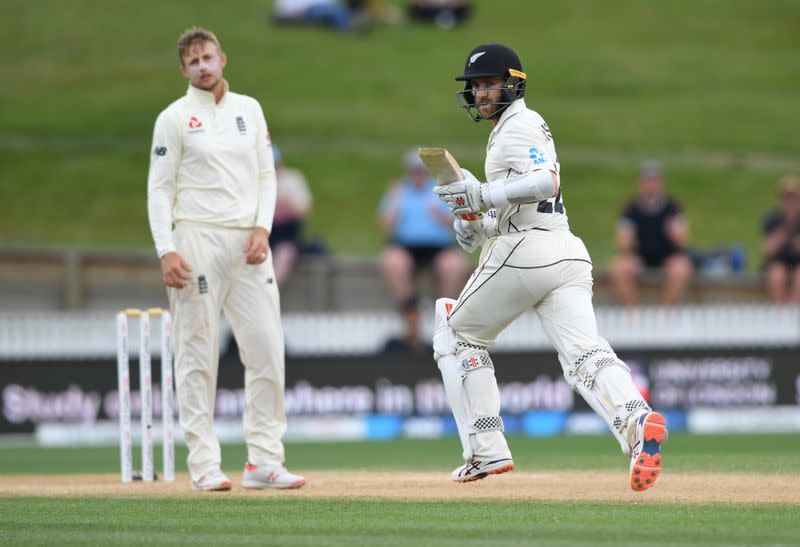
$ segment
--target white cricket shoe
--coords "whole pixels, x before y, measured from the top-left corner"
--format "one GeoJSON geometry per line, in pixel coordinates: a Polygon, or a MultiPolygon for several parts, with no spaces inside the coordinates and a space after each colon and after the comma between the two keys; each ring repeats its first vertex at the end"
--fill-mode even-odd
{"type": "Polygon", "coordinates": [[[218,468],[216,468],[206,474],[198,480],[192,482],[193,491],[227,491],[232,489],[232,481],[218,468]]]}
{"type": "Polygon", "coordinates": [[[663,464],[663,458],[660,450],[663,443],[667,441],[668,433],[665,419],[659,412],[648,412],[641,415],[635,422],[631,450],[630,474],[631,478],[631,488],[635,491],[643,491],[653,486],[660,474],[663,464]]]}
{"type": "Polygon", "coordinates": [[[263,489],[267,488],[286,489],[292,489],[301,487],[305,484],[305,480],[303,476],[297,475],[290,472],[280,464],[254,465],[247,462],[245,466],[243,477],[243,487],[251,489],[263,489]]]}
{"type": "Polygon", "coordinates": [[[482,460],[474,459],[467,464],[465,464],[453,470],[451,476],[453,481],[462,483],[479,480],[493,474],[499,474],[511,471],[515,468],[512,458],[499,458],[501,459],[482,460]]]}

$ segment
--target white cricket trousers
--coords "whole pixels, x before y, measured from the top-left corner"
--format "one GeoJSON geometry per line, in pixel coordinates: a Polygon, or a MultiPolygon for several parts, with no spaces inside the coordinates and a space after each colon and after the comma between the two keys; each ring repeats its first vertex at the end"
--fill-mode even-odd
{"type": "Polygon", "coordinates": [[[188,467],[194,481],[221,464],[220,446],[214,431],[214,414],[220,346],[220,317],[223,310],[232,327],[244,368],[245,402],[243,424],[249,462],[255,464],[284,463],[282,437],[286,428],[284,404],[284,346],[278,289],[275,281],[271,253],[261,265],[247,265],[243,249],[252,230],[229,229],[189,222],[178,222],[174,231],[176,250],[192,268],[190,284],[185,289],[170,289],[170,303],[174,318],[175,374],[180,423],[185,433],[189,450],[188,467]]]}
{"type": "Polygon", "coordinates": [[[500,332],[521,314],[531,309],[535,310],[549,340],[556,350],[568,381],[571,385],[575,379],[566,374],[571,364],[588,351],[596,347],[608,347],[607,341],[598,335],[592,300],[592,266],[589,254],[583,242],[569,231],[549,231],[532,230],[517,234],[503,235],[489,242],[482,253],[480,262],[461,294],[449,320],[450,325],[460,339],[469,344],[491,347],[500,332]]]}

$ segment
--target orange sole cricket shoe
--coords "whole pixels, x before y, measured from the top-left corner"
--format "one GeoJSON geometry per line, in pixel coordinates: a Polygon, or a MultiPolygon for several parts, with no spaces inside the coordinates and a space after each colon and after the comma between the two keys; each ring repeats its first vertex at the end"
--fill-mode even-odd
{"type": "Polygon", "coordinates": [[[229,491],[232,487],[232,482],[219,468],[211,471],[198,480],[192,482],[192,487],[194,491],[214,492],[219,491],[229,491]]]}
{"type": "Polygon", "coordinates": [[[644,491],[653,486],[660,475],[663,465],[663,458],[661,452],[661,445],[667,440],[668,434],[665,418],[659,412],[649,412],[641,416],[637,421],[630,467],[631,487],[633,491],[644,491]]]}
{"type": "Polygon", "coordinates": [[[297,475],[290,472],[282,465],[276,463],[261,465],[257,465],[247,462],[245,466],[245,470],[243,474],[243,486],[248,489],[294,489],[302,487],[306,482],[303,476],[297,475]]]}
{"type": "Polygon", "coordinates": [[[474,460],[457,468],[451,473],[451,477],[454,482],[464,483],[483,479],[488,476],[505,473],[514,470],[514,465],[513,460],[509,458],[504,458],[495,460],[474,460]]]}

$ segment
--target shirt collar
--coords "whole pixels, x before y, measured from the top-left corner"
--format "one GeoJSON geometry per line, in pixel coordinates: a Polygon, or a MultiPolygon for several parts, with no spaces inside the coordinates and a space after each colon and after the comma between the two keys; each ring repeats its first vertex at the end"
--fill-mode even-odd
{"type": "Polygon", "coordinates": [[[500,119],[498,123],[493,129],[492,134],[497,133],[506,121],[518,113],[526,109],[526,104],[523,98],[519,98],[511,103],[502,113],[500,119]]]}
{"type": "MultiPolygon", "coordinates": [[[[210,105],[212,106],[216,104],[216,100],[214,95],[212,92],[201,89],[189,84],[186,96],[192,100],[204,105],[210,105]]],[[[220,104],[224,102],[227,96],[229,89],[228,81],[223,79],[224,92],[220,104]]]]}

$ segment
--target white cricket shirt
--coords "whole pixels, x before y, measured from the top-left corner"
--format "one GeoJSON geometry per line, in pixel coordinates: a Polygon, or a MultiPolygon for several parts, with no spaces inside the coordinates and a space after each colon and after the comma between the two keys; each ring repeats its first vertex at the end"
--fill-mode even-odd
{"type": "Polygon", "coordinates": [[[259,226],[271,231],[275,205],[276,183],[271,143],[265,119],[259,103],[253,98],[231,92],[225,81],[225,94],[217,104],[213,94],[190,85],[186,95],[169,105],[158,117],[155,124],[148,181],[148,211],[151,230],[159,257],[175,249],[172,236],[173,223],[190,221],[238,229],[252,229],[259,226]]]}
{"type": "MultiPolygon", "coordinates": [[[[552,135],[544,119],[536,112],[527,108],[524,99],[517,99],[503,112],[499,121],[491,133],[488,141],[485,165],[486,180],[489,182],[537,170],[550,170],[559,175],[560,168],[552,135]]],[[[550,230],[570,230],[561,192],[561,182],[559,176],[559,192],[555,197],[539,202],[527,204],[514,204],[496,209],[499,230],[501,234],[515,233],[533,229],[550,230]]]]}

